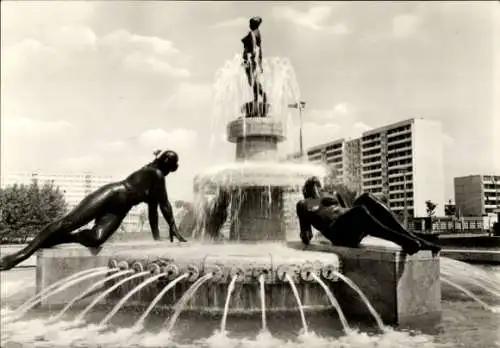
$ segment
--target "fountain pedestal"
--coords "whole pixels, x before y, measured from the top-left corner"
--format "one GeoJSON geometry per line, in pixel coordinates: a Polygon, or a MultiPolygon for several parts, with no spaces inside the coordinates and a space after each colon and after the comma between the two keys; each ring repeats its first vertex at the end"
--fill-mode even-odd
{"type": "MultiPolygon", "coordinates": [[[[352,248],[340,247],[324,243],[315,243],[305,246],[300,241],[288,242],[289,247],[299,250],[332,253],[340,257],[342,268],[342,273],[360,288],[375,309],[379,313],[385,324],[416,328],[430,328],[441,321],[441,301],[440,268],[439,256],[433,256],[430,251],[422,251],[410,256],[401,252],[399,246],[383,245],[364,245],[359,248],[352,248]]],[[[343,282],[336,282],[332,289],[341,305],[352,318],[372,318],[367,307],[358,294],[343,282]]]]}

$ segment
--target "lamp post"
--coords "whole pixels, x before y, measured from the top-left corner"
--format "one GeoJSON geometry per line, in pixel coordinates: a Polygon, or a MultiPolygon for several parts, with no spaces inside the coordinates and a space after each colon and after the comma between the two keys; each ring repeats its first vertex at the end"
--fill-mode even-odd
{"type": "Polygon", "coordinates": [[[306,103],[305,101],[300,101],[295,103],[287,105],[290,108],[294,108],[299,110],[300,125],[299,134],[300,158],[301,157],[302,158],[304,154],[303,147],[303,126],[302,111],[305,107],[306,103]]]}

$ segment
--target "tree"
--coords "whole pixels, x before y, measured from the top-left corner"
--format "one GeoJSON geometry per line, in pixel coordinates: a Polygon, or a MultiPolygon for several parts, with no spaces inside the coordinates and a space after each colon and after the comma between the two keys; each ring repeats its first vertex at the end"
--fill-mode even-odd
{"type": "Polygon", "coordinates": [[[14,243],[18,242],[23,243],[27,241],[30,237],[34,237],[41,229],[49,223],[63,216],[67,210],[67,204],[62,192],[50,182],[46,182],[41,187],[36,180],[29,185],[18,185],[16,184],[0,189],[0,243],[14,243]]]}
{"type": "Polygon", "coordinates": [[[426,210],[428,217],[434,217],[435,215],[435,210],[437,206],[438,205],[429,200],[428,200],[425,202],[426,206],[426,210]]]}

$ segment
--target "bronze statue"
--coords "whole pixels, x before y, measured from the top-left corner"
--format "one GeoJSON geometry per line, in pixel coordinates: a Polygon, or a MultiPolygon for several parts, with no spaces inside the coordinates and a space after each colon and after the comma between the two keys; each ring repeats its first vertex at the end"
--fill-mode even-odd
{"type": "Polygon", "coordinates": [[[361,194],[354,202],[352,208],[340,203],[338,198],[321,192],[321,182],[315,177],[307,179],[303,187],[303,193],[304,199],[297,203],[296,210],[300,226],[300,236],[304,244],[308,245],[313,236],[311,226],[319,231],[336,246],[358,247],[364,237],[370,235],[393,242],[401,246],[404,252],[411,255],[421,250],[431,250],[434,254],[439,251],[440,247],[417,236],[406,230],[398,221],[392,212],[374,196],[368,193],[361,194]]]}
{"type": "Polygon", "coordinates": [[[248,82],[253,91],[253,100],[255,107],[257,107],[258,101],[258,97],[262,96],[262,103],[266,108],[267,98],[266,94],[263,90],[261,78],[263,72],[262,61],[262,42],[259,27],[262,22],[262,17],[252,17],[249,22],[249,26],[250,30],[246,36],[241,39],[244,47],[243,52],[243,63],[248,82]]]}
{"type": "Polygon", "coordinates": [[[156,241],[160,239],[158,225],[158,206],[170,229],[170,241],[174,242],[174,237],[183,242],[187,241],[178,231],[168,197],[165,184],[165,176],[178,169],[178,155],[172,151],[164,151],[151,162],[133,173],[123,181],[107,184],[87,196],[71,211],[67,215],[56,221],[49,224],[23,249],[13,254],[3,257],[0,261],[0,270],[8,270],[25,260],[38,250],[42,248],[50,248],[59,244],[72,243],[78,243],[88,248],[95,254],[108,239],[119,227],[132,207],[143,202],[148,204],[149,212],[149,220],[153,237],[156,241]],[[76,230],[92,221],[94,220],[94,226],[90,229],[76,230]]]}

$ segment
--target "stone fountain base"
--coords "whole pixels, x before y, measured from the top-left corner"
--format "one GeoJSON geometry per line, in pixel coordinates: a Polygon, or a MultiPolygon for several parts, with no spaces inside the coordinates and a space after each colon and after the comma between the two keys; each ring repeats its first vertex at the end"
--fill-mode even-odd
{"type": "MultiPolygon", "coordinates": [[[[127,302],[126,306],[140,307],[147,306],[165,285],[179,274],[189,273],[189,277],[181,282],[159,302],[160,309],[171,309],[193,282],[206,273],[211,273],[215,276],[199,289],[193,300],[188,303],[185,309],[219,313],[223,311],[229,282],[235,274],[237,281],[228,313],[252,313],[261,311],[259,277],[264,274],[266,297],[266,308],[268,312],[297,311],[297,303],[289,285],[285,280],[285,274],[290,274],[296,284],[306,312],[319,310],[334,311],[323,290],[311,277],[311,272],[315,273],[326,283],[336,296],[345,314],[349,317],[356,316],[372,323],[372,318],[358,296],[334,275],[334,271],[339,270],[355,282],[365,294],[386,324],[417,328],[424,324],[431,325],[440,320],[441,313],[439,271],[439,259],[424,251],[412,256],[407,256],[392,246],[366,246],[357,249],[336,247],[319,243],[304,248],[300,243],[244,245],[226,244],[212,245],[180,244],[146,242],[144,243],[110,244],[97,256],[91,255],[87,249],[72,245],[40,251],[37,257],[37,290],[41,291],[56,281],[88,268],[102,266],[128,268],[138,271],[149,269],[153,274],[167,271],[169,275],[137,293],[127,302]]],[[[102,275],[74,286],[63,292],[47,299],[41,304],[45,307],[60,307],[82,292],[92,284],[106,276],[102,275]]],[[[105,301],[108,305],[115,303],[145,278],[136,278],[110,295],[105,301]]],[[[88,304],[89,299],[78,304],[88,304]]]]}

